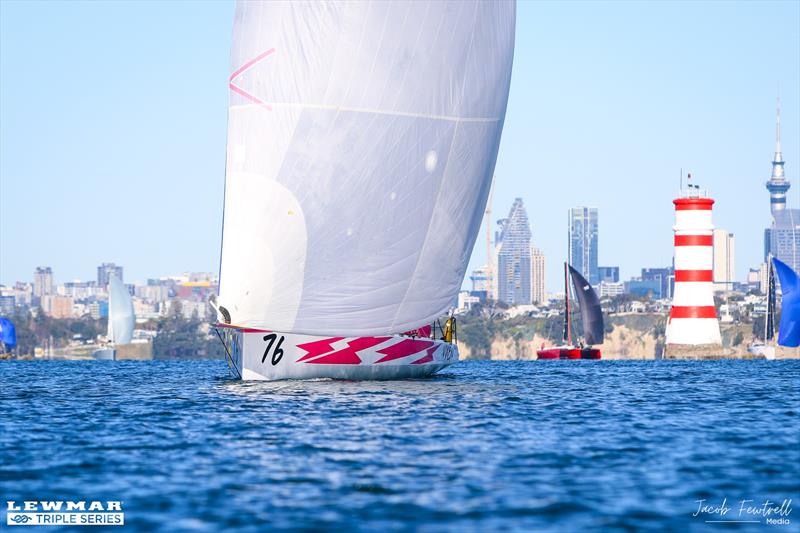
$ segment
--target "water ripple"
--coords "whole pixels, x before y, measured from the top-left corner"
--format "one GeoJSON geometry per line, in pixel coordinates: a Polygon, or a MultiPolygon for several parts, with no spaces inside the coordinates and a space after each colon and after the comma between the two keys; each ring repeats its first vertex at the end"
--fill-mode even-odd
{"type": "Polygon", "coordinates": [[[800,499],[799,361],[621,362],[463,362],[431,379],[394,382],[347,382],[327,380],[267,383],[241,382],[227,378],[225,362],[0,362],[0,475],[5,499],[84,499],[123,500],[127,529],[149,531],[198,531],[288,529],[419,531],[635,531],[704,531],[708,526],[692,515],[698,499],[800,499]]]}

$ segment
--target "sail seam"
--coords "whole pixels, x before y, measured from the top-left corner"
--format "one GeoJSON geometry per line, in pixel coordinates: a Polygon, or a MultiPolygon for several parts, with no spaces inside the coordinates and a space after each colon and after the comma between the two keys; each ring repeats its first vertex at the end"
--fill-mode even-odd
{"type": "MultiPolygon", "coordinates": [[[[397,111],[388,111],[368,108],[346,107],[333,105],[317,104],[309,104],[285,102],[270,102],[266,104],[272,107],[300,107],[314,109],[333,110],[339,112],[372,113],[372,114],[419,118],[457,122],[476,122],[483,123],[498,122],[502,118],[484,117],[461,117],[445,115],[438,115],[397,111]]],[[[265,104],[242,104],[244,105],[231,105],[229,109],[233,110],[241,108],[263,107],[265,104]]]]}

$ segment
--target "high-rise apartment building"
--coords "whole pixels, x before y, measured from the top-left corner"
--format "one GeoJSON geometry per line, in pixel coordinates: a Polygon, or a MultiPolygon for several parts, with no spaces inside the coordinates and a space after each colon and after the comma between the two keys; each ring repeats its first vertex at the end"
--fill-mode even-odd
{"type": "Polygon", "coordinates": [[[568,231],[568,256],[570,264],[584,276],[590,284],[595,285],[600,281],[598,266],[598,209],[590,207],[574,207],[569,210],[568,231]]]}
{"type": "Polygon", "coordinates": [[[800,270],[800,209],[791,209],[786,207],[786,196],[791,184],[786,178],[784,171],[784,163],[781,150],[780,101],[778,99],[776,127],[776,149],[772,163],[772,171],[770,179],[766,182],[766,187],[770,194],[770,208],[773,219],[771,227],[765,230],[764,239],[764,248],[765,262],[770,254],[784,262],[796,271],[800,270]]]}
{"type": "Polygon", "coordinates": [[[531,303],[538,304],[546,303],[545,257],[541,249],[531,247],[531,303]]]}
{"type": "Polygon", "coordinates": [[[512,206],[508,217],[500,222],[501,228],[496,238],[498,250],[497,269],[498,299],[509,305],[531,304],[531,231],[526,211],[521,198],[516,198],[512,206]]]}
{"type": "Polygon", "coordinates": [[[123,266],[118,266],[114,263],[104,263],[97,267],[97,283],[99,287],[105,288],[109,282],[110,275],[114,274],[122,283],[123,279],[123,266]]]}
{"type": "Polygon", "coordinates": [[[34,305],[40,305],[43,297],[54,294],[53,275],[51,267],[37,267],[34,272],[33,295],[34,305]]]}
{"type": "Polygon", "coordinates": [[[619,266],[599,266],[598,271],[599,281],[609,283],[619,283],[619,266]]]}
{"type": "Polygon", "coordinates": [[[734,235],[723,229],[715,229],[713,232],[713,279],[715,292],[726,292],[732,290],[735,279],[735,246],[734,235]]]}

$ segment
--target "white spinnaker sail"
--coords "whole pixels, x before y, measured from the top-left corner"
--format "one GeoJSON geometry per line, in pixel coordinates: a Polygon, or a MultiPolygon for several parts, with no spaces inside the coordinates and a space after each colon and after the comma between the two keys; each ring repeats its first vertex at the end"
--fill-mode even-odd
{"type": "Polygon", "coordinates": [[[404,1],[392,2],[238,2],[233,37],[227,160],[219,303],[229,309],[234,324],[289,332],[349,336],[397,333],[424,325],[449,310],[460,287],[485,207],[498,150],[510,84],[515,26],[514,2],[404,1]]]}
{"type": "Polygon", "coordinates": [[[115,275],[111,275],[108,282],[109,303],[108,326],[108,338],[112,343],[119,344],[127,344],[131,342],[134,326],[135,319],[132,301],[130,294],[125,286],[115,275]]]}

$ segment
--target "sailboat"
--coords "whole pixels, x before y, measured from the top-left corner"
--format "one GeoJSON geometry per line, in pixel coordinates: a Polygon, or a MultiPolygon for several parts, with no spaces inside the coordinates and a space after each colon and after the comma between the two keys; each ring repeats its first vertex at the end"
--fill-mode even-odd
{"type": "Polygon", "coordinates": [[[777,258],[773,258],[774,267],[778,274],[781,290],[781,316],[778,339],[778,345],[793,348],[800,346],[800,277],[797,272],[777,258]]]}
{"type": "Polygon", "coordinates": [[[131,343],[135,319],[132,301],[130,294],[125,286],[113,273],[109,278],[108,289],[109,299],[107,345],[94,351],[92,357],[99,360],[115,360],[118,345],[131,343]]]}
{"type": "Polygon", "coordinates": [[[514,2],[258,2],[238,1],[234,21],[222,241],[216,330],[233,374],[244,380],[330,378],[353,379],[389,379],[427,376],[458,360],[455,319],[445,318],[461,285],[486,205],[507,105],[514,46],[515,8],[514,2]]]}
{"type": "Polygon", "coordinates": [[[776,303],[776,290],[773,264],[771,254],[767,261],[768,279],[767,306],[764,327],[763,340],[756,340],[748,346],[747,350],[751,354],[757,357],[762,357],[766,359],[774,359],[776,350],[775,346],[770,343],[774,338],[774,322],[776,303]]]}
{"type": "Polygon", "coordinates": [[[4,355],[10,353],[17,344],[16,331],[15,326],[11,320],[5,317],[0,317],[0,355],[4,355]]]}
{"type": "Polygon", "coordinates": [[[543,348],[537,351],[537,359],[545,360],[560,359],[601,359],[601,351],[597,348],[592,348],[593,344],[602,344],[604,337],[604,325],[601,306],[597,294],[585,278],[575,269],[565,261],[564,268],[565,292],[564,345],[548,348],[543,348]],[[571,278],[579,305],[584,333],[584,341],[577,345],[572,343],[572,326],[571,321],[569,279],[571,278]]]}

